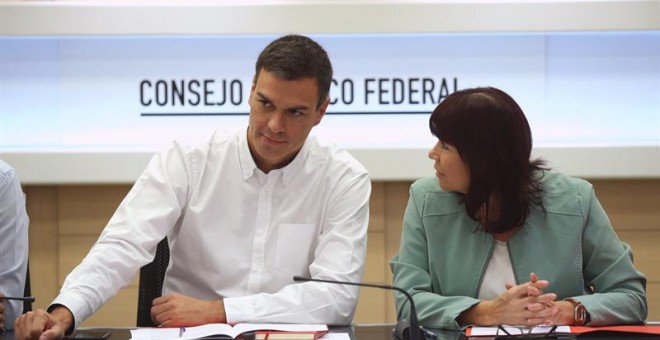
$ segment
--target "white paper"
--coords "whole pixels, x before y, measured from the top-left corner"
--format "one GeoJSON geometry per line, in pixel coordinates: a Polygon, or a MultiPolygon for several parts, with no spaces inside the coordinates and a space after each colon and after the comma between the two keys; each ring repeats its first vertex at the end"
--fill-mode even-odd
{"type": "Polygon", "coordinates": [[[350,337],[348,333],[328,333],[319,339],[322,340],[350,340],[350,337]]]}
{"type": "MultiPolygon", "coordinates": [[[[497,328],[499,327],[472,327],[471,329],[470,336],[484,336],[507,335],[502,331],[497,328]]],[[[518,326],[511,326],[505,325],[504,328],[512,335],[517,335],[526,334],[530,331],[530,327],[518,326]]],[[[538,326],[531,328],[531,334],[544,334],[549,332],[552,326],[538,326]]],[[[557,326],[554,333],[570,333],[570,326],[557,326]]]]}

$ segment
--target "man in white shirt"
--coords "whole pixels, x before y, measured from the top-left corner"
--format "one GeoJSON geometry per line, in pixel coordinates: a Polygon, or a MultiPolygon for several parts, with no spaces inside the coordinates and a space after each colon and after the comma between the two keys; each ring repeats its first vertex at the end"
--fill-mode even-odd
{"type": "Polygon", "coordinates": [[[23,296],[26,278],[28,255],[28,230],[29,220],[26,212],[24,195],[17,175],[14,169],[4,161],[0,160],[0,331],[14,329],[14,319],[23,312],[23,301],[11,301],[2,299],[3,296],[23,296]]]}
{"type": "Polygon", "coordinates": [[[191,148],[176,143],[155,156],[122,203],[83,262],[68,276],[59,295],[48,309],[27,314],[16,322],[17,338],[61,338],[97,310],[121,288],[130,283],[139,268],[153,259],[158,242],[167,235],[171,254],[161,297],[155,299],[151,311],[153,321],[163,327],[191,326],[209,323],[267,322],[347,324],[351,321],[358,294],[357,287],[310,282],[294,283],[292,277],[296,275],[325,279],[359,282],[362,277],[366,247],[370,182],[367,170],[346,152],[308,136],[312,128],[320,122],[328,106],[332,69],[328,56],[321,46],[305,36],[288,35],[271,42],[258,57],[249,101],[250,115],[248,128],[236,135],[226,137],[216,133],[206,144],[191,148]]]}

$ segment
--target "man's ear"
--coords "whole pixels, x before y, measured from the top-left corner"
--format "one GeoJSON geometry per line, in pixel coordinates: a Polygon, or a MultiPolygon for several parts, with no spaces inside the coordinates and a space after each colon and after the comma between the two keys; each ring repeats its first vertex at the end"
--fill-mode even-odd
{"type": "Polygon", "coordinates": [[[318,110],[318,115],[317,120],[314,125],[318,125],[321,121],[324,116],[327,109],[329,105],[330,101],[329,95],[323,102],[320,106],[318,110]]]}

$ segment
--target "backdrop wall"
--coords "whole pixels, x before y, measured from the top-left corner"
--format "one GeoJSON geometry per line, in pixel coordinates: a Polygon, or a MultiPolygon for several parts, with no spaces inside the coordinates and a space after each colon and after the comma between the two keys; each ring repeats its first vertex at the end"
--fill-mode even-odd
{"type": "Polygon", "coordinates": [[[405,2],[368,1],[360,2],[285,1],[223,2],[76,1],[23,2],[5,1],[0,4],[0,155],[16,167],[25,183],[132,183],[154,153],[175,138],[195,145],[217,130],[229,133],[243,128],[247,122],[247,102],[257,54],[273,37],[290,32],[310,34],[328,49],[336,69],[328,114],[313,133],[347,148],[368,168],[376,180],[412,179],[432,174],[426,152],[436,141],[428,131],[428,115],[441,99],[458,89],[477,86],[496,86],[508,92],[519,102],[531,123],[535,142],[534,154],[548,159],[552,167],[576,176],[596,178],[660,177],[660,6],[658,1],[509,1],[482,3],[471,1],[405,2]]]}

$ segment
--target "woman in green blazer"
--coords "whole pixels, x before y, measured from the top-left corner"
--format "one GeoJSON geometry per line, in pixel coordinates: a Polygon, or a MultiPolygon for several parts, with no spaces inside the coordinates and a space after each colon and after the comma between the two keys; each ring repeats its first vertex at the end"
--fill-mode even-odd
{"type": "MultiPolygon", "coordinates": [[[[430,130],[439,140],[428,155],[435,163],[436,177],[420,179],[411,186],[409,202],[406,209],[399,253],[390,262],[394,277],[394,285],[406,290],[413,296],[421,325],[435,328],[458,329],[467,325],[491,326],[498,325],[588,325],[592,326],[643,322],[647,316],[646,278],[633,266],[631,249],[618,239],[606,214],[596,197],[590,183],[546,169],[543,159],[531,160],[532,142],[531,130],[522,110],[509,95],[495,88],[474,88],[453,93],[437,106],[430,118],[430,130]]],[[[408,318],[409,306],[402,294],[395,294],[398,318],[408,318]]]]}

